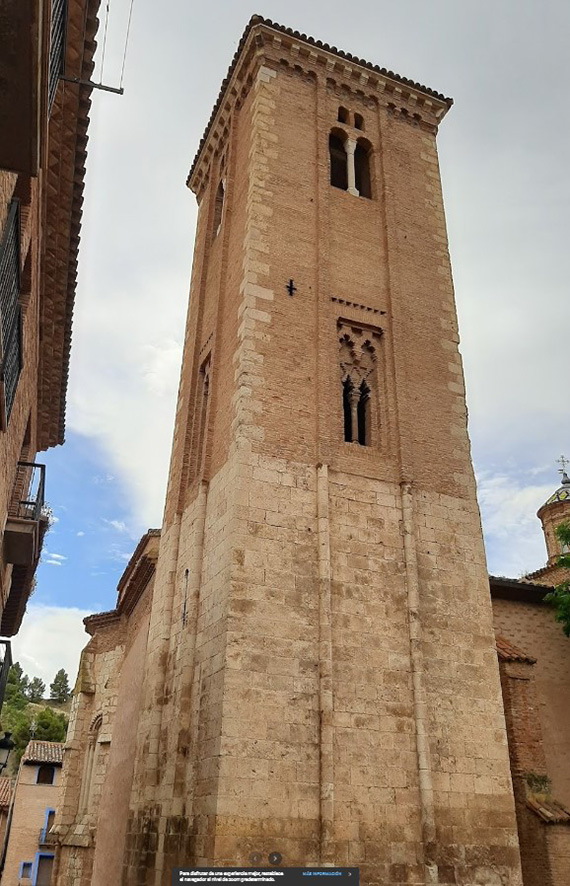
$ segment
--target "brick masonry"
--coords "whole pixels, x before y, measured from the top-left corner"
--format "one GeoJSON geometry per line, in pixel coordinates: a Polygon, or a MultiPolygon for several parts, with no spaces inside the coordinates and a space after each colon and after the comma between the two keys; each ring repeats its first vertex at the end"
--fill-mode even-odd
{"type": "MultiPolygon", "coordinates": [[[[0,409],[0,528],[3,533],[16,477],[17,464],[20,459],[33,460],[36,450],[37,369],[39,328],[38,321],[39,282],[38,275],[39,252],[38,240],[40,201],[38,180],[0,170],[0,239],[4,230],[11,202],[15,198],[20,198],[20,264],[22,279],[27,281],[20,300],[23,312],[22,333],[22,368],[11,413],[8,422],[0,409]]],[[[5,562],[0,551],[0,612],[4,606],[11,586],[12,566],[5,562]]]]}

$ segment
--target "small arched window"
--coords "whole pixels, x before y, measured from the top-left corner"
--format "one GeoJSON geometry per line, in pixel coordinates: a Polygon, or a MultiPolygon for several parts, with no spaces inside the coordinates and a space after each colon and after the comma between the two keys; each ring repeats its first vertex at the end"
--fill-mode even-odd
{"type": "Polygon", "coordinates": [[[341,105],[338,109],[337,120],[341,123],[348,124],[349,120],[349,110],[341,105]]]}
{"type": "Polygon", "coordinates": [[[51,785],[54,783],[55,771],[55,767],[48,765],[40,765],[38,768],[36,784],[42,784],[51,785]]]}
{"type": "Polygon", "coordinates": [[[98,714],[93,720],[89,729],[87,751],[84,759],[83,776],[81,781],[81,785],[78,810],[81,815],[89,812],[92,804],[93,792],[98,763],[100,746],[98,741],[103,721],[102,715],[98,714]]]}
{"type": "Polygon", "coordinates": [[[363,131],[364,129],[364,122],[363,117],[360,113],[355,113],[354,116],[354,128],[363,131]]]}
{"type": "Polygon", "coordinates": [[[223,181],[220,181],[216,192],[214,209],[213,224],[213,236],[215,237],[218,233],[221,226],[223,213],[225,190],[223,181]]]}
{"type": "Polygon", "coordinates": [[[364,140],[359,139],[357,143],[354,155],[355,173],[355,184],[360,196],[371,199],[372,195],[370,169],[370,148],[364,140]]]}
{"type": "Polygon", "coordinates": [[[347,154],[342,139],[334,133],[331,133],[329,137],[330,175],[331,185],[344,190],[348,190],[347,154]]]}

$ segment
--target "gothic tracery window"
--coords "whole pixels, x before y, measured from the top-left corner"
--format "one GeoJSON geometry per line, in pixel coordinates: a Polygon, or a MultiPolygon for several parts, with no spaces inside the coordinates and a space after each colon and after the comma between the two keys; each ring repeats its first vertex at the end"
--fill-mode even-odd
{"type": "Polygon", "coordinates": [[[339,322],[339,334],[342,406],[344,437],[346,443],[356,443],[362,446],[371,446],[379,442],[375,438],[379,435],[378,419],[374,409],[374,401],[377,389],[377,350],[375,340],[380,334],[339,322]]]}

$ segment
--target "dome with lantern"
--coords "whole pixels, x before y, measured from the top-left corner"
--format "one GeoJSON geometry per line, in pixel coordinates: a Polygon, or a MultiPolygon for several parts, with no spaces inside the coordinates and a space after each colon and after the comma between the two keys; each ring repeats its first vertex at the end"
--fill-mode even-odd
{"type": "Polygon", "coordinates": [[[562,484],[548,499],[543,505],[548,505],[560,502],[570,502],[570,479],[565,471],[562,474],[562,484]]]}

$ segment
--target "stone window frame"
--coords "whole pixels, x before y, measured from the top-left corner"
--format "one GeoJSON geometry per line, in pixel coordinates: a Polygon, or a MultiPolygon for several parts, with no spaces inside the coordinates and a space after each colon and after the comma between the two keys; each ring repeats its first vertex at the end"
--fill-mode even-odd
{"type": "Polygon", "coordinates": [[[85,755],[79,800],[78,805],[78,813],[81,815],[88,815],[91,810],[95,777],[99,755],[99,738],[103,722],[103,717],[102,713],[98,713],[94,717],[91,722],[88,732],[87,750],[85,755]]]}
{"type": "Polygon", "coordinates": [[[338,317],[337,324],[337,335],[339,351],[340,385],[342,428],[341,438],[345,444],[371,450],[383,449],[386,445],[387,429],[383,420],[385,412],[380,403],[380,374],[382,366],[382,329],[366,324],[338,317]],[[346,397],[347,389],[350,397],[350,417],[347,416],[346,397]],[[350,436],[347,432],[350,419],[350,436]],[[364,426],[364,433],[362,433],[362,422],[364,426]]]}

